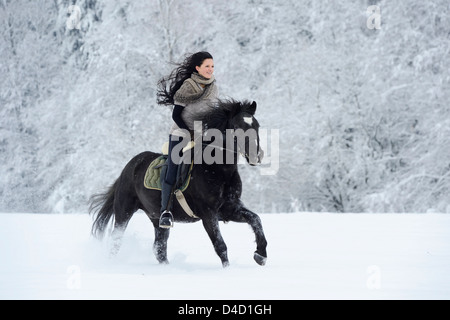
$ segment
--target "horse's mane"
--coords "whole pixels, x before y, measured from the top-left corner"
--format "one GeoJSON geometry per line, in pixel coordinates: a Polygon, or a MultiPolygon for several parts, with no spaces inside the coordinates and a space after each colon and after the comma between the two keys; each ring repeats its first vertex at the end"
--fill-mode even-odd
{"type": "Polygon", "coordinates": [[[238,114],[243,112],[248,113],[254,115],[254,106],[250,101],[246,100],[242,101],[238,101],[233,99],[228,99],[226,100],[220,100],[215,104],[210,106],[210,111],[206,113],[201,119],[203,123],[204,129],[217,129],[223,131],[230,127],[230,120],[238,114]]]}

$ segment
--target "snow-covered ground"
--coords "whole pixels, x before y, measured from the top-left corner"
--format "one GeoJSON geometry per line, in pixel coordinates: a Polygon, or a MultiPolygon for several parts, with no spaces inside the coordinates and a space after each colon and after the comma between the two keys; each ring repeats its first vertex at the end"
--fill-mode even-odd
{"type": "Polygon", "coordinates": [[[268,260],[265,267],[258,266],[252,259],[255,248],[253,234],[247,225],[233,223],[221,224],[222,233],[227,244],[231,266],[224,270],[201,224],[175,224],[169,240],[169,265],[159,265],[152,252],[153,229],[145,214],[137,213],[132,219],[124,237],[124,243],[117,257],[110,258],[108,254],[108,241],[99,242],[90,236],[91,217],[85,214],[56,215],[44,214],[0,214],[0,299],[392,299],[450,299],[450,215],[440,214],[333,214],[323,213],[263,214],[261,217],[268,242],[268,260]]]}

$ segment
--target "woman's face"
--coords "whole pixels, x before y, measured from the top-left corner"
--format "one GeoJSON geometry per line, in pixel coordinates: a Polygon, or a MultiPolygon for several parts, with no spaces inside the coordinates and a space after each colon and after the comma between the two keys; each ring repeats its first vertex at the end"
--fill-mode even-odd
{"type": "Polygon", "coordinates": [[[196,69],[199,74],[205,78],[209,79],[212,77],[214,70],[214,63],[213,59],[208,59],[205,59],[201,65],[202,66],[196,66],[196,69]]]}

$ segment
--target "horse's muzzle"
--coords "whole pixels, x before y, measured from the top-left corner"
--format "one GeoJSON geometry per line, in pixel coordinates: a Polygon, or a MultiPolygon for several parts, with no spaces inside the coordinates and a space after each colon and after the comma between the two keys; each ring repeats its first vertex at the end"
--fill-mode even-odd
{"type": "Polygon", "coordinates": [[[251,158],[247,156],[246,157],[248,163],[252,166],[257,166],[261,164],[264,157],[264,151],[260,148],[256,156],[255,156],[251,158]]]}

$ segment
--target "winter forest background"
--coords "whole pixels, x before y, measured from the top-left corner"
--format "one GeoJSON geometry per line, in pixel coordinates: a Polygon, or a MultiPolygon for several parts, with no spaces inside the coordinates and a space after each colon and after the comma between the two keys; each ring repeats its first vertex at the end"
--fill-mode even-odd
{"type": "Polygon", "coordinates": [[[116,179],[127,162],[135,155],[146,150],[158,151],[167,136],[171,121],[169,108],[156,105],[156,82],[173,68],[169,61],[179,61],[185,53],[207,50],[215,57],[216,76],[222,97],[256,100],[258,104],[257,117],[263,130],[279,130],[279,171],[274,175],[261,175],[258,168],[240,165],[244,186],[243,201],[255,212],[327,211],[332,212],[450,212],[450,4],[448,0],[430,1],[339,1],[197,0],[193,1],[161,0],[85,0],[77,1],[55,0],[0,0],[0,212],[87,212],[89,195],[103,190],[116,179]],[[80,29],[67,27],[68,9],[74,3],[81,11],[80,29]],[[368,28],[377,23],[366,10],[373,4],[380,9],[380,28],[368,28]]]}

